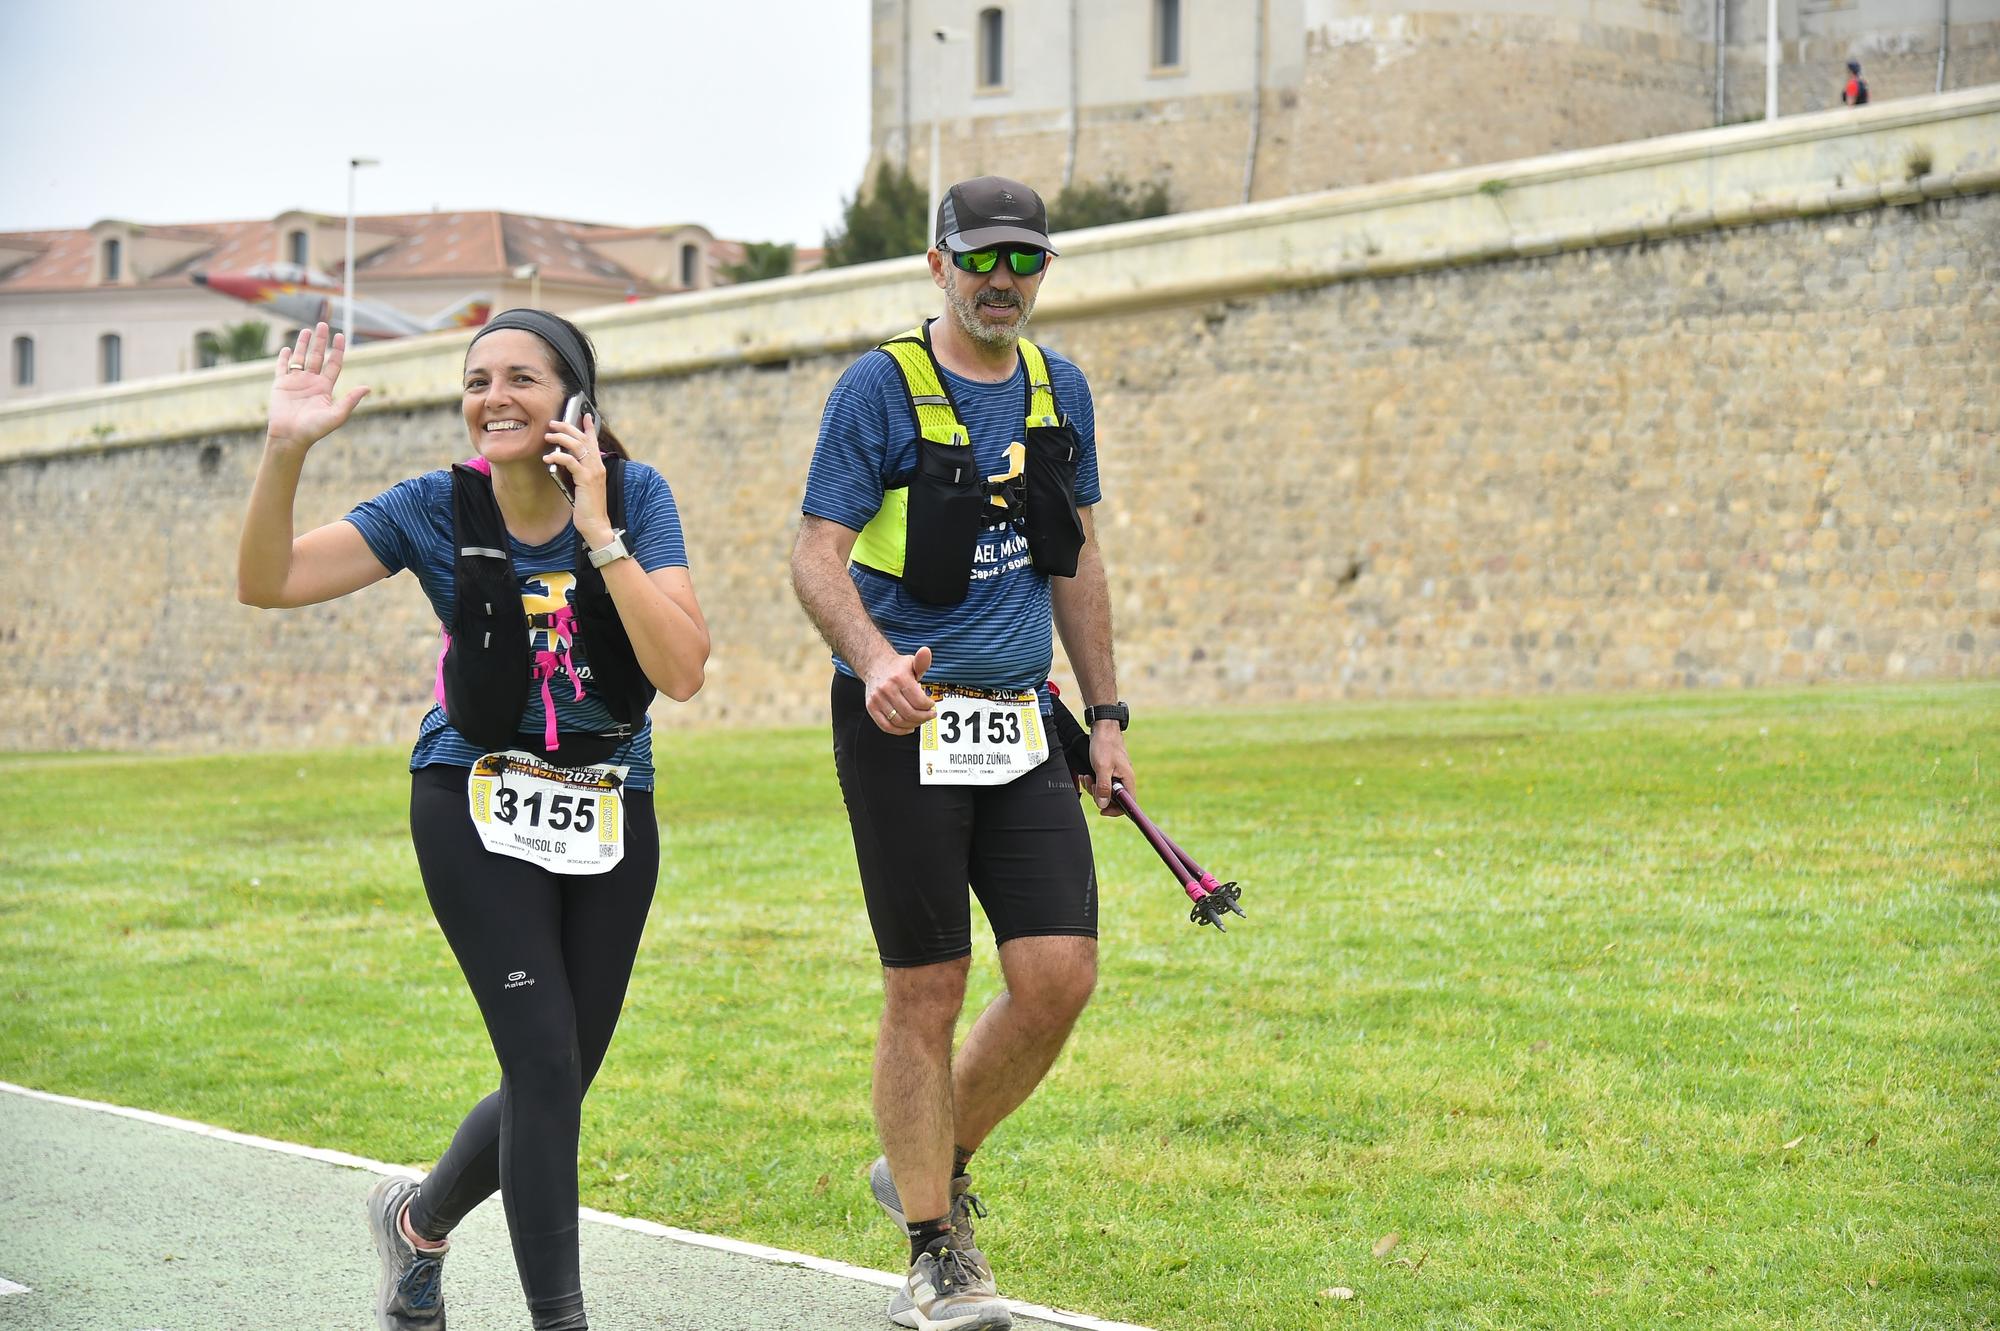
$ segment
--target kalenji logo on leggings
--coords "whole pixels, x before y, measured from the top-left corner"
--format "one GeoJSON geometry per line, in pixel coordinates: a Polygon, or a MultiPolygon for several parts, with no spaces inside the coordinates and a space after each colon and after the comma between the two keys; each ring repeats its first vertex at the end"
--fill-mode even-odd
{"type": "Polygon", "coordinates": [[[504,988],[510,990],[534,985],[536,981],[526,975],[526,971],[516,971],[509,974],[504,988]]]}

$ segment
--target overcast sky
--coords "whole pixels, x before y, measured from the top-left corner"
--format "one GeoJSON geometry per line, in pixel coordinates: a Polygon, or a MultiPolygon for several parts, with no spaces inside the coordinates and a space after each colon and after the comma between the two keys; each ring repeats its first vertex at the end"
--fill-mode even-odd
{"type": "Polygon", "coordinates": [[[315,5],[272,0],[0,0],[0,231],[84,227],[108,217],[155,224],[265,218],[290,208],[344,213],[349,157],[381,159],[358,175],[357,213],[494,209],[624,225],[696,222],[727,238],[817,244],[859,182],[868,151],[869,0],[330,0],[315,5]]]}

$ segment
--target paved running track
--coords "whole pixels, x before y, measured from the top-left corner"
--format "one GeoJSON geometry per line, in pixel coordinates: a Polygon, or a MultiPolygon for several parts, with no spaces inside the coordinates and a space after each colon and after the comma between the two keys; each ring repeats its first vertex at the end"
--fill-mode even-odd
{"type": "MultiPolygon", "coordinates": [[[[380,1174],[407,1170],[0,1084],[0,1329],[46,1331],[370,1331],[376,1265],[364,1218],[364,1198],[380,1174]]],[[[763,1328],[893,1331],[885,1316],[889,1275],[586,1211],[582,1240],[583,1278],[593,1331],[759,1331],[763,1328]]],[[[451,1331],[526,1331],[527,1322],[499,1205],[480,1207],[455,1236],[444,1285],[451,1331]]],[[[1105,1331],[1144,1329],[1016,1303],[1015,1326],[1027,1331],[1066,1327],[1105,1331]]]]}

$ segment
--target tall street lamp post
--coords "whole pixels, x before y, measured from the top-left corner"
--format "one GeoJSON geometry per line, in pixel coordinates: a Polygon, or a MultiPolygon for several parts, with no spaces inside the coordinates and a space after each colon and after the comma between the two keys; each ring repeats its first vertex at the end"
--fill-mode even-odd
{"type": "Polygon", "coordinates": [[[929,165],[929,211],[925,221],[926,228],[932,227],[942,198],[941,169],[942,69],[945,45],[963,39],[964,34],[939,26],[932,33],[937,49],[930,66],[931,115],[929,165]]]}
{"type": "Polygon", "coordinates": [[[1779,14],[1778,0],[1768,0],[1767,11],[1766,74],[1766,120],[1776,120],[1779,112],[1778,84],[1779,46],[1778,28],[1779,14]]]}
{"type": "Polygon", "coordinates": [[[353,311],[355,276],[355,236],[356,176],[360,168],[379,165],[378,159],[362,157],[350,158],[345,236],[345,249],[343,307],[341,329],[350,347],[356,342],[353,324],[353,311]]]}

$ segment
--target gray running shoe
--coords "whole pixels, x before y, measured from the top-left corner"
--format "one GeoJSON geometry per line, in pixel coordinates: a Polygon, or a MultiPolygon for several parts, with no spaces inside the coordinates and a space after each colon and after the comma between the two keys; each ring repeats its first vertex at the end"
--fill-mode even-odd
{"type": "MultiPolygon", "coordinates": [[[[969,1176],[959,1175],[951,1181],[951,1247],[956,1254],[975,1268],[991,1293],[993,1278],[990,1264],[975,1243],[972,1219],[985,1217],[986,1212],[977,1195],[971,1193],[969,1176]]],[[[869,1178],[871,1192],[881,1208],[896,1226],[898,1233],[908,1238],[907,1224],[893,1177],[885,1157],[878,1156],[871,1167],[869,1178]]],[[[891,1320],[907,1326],[918,1325],[904,1319],[912,1307],[908,1281],[893,1292],[887,1312],[891,1320]]]]}
{"type": "Polygon", "coordinates": [[[890,1307],[890,1321],[917,1331],[1007,1331],[1012,1326],[1011,1313],[998,1296],[990,1275],[951,1247],[947,1239],[925,1251],[912,1264],[890,1307]]]}
{"type": "Polygon", "coordinates": [[[441,1290],[442,1259],[448,1248],[432,1253],[419,1252],[403,1235],[400,1222],[405,1207],[419,1186],[414,1180],[394,1176],[377,1183],[368,1197],[367,1209],[369,1225],[382,1266],[374,1309],[378,1331],[445,1331],[446,1321],[441,1290]]]}

